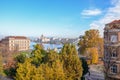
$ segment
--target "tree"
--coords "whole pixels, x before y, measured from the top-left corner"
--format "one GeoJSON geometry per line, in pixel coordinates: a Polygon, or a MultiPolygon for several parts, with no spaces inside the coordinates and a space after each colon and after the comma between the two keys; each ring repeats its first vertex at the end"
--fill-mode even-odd
{"type": "Polygon", "coordinates": [[[83,74],[82,75],[81,80],[85,80],[85,77],[84,76],[89,72],[89,68],[87,62],[84,58],[79,59],[82,61],[83,74]]]}
{"type": "Polygon", "coordinates": [[[24,63],[26,58],[26,55],[21,53],[15,57],[15,60],[20,63],[24,63]]]}
{"type": "Polygon", "coordinates": [[[26,58],[24,62],[22,63],[18,63],[18,67],[16,71],[17,71],[15,79],[18,80],[80,80],[82,75],[83,70],[81,61],[78,56],[75,46],[70,44],[66,44],[66,46],[65,44],[61,52],[61,53],[58,54],[58,53],[52,50],[50,50],[46,53],[44,54],[46,55],[43,55],[43,51],[42,53],[39,45],[36,46],[35,50],[33,50],[32,55],[30,58],[26,58]],[[40,63],[38,62],[39,60],[40,62],[40,63]],[[34,61],[36,62],[33,62],[34,61]]]}
{"type": "Polygon", "coordinates": [[[47,52],[45,57],[44,58],[44,62],[50,64],[48,65],[52,66],[52,63],[56,61],[56,60],[60,58],[59,57],[58,53],[53,50],[49,50],[49,52],[47,52]]]}
{"type": "Polygon", "coordinates": [[[97,47],[98,51],[99,57],[103,57],[104,56],[103,52],[104,54],[104,49],[103,44],[104,46],[104,42],[103,38],[99,38],[99,39],[96,49],[97,47]]]}
{"type": "Polygon", "coordinates": [[[103,54],[103,39],[100,37],[99,32],[98,30],[92,29],[87,31],[86,31],[84,36],[82,36],[78,44],[79,46],[79,51],[78,49],[80,55],[81,54],[86,54],[87,47],[88,48],[96,47],[99,51],[98,53],[101,54],[103,54]]]}
{"type": "Polygon", "coordinates": [[[17,73],[15,79],[18,80],[65,80],[65,74],[63,69],[63,65],[60,61],[58,58],[57,60],[53,61],[51,65],[48,64],[50,63],[44,63],[46,64],[42,63],[40,66],[36,67],[34,66],[36,65],[32,65],[31,62],[32,61],[29,57],[29,59],[26,59],[24,63],[20,63],[18,64],[17,73]]]}
{"type": "Polygon", "coordinates": [[[2,56],[0,52],[0,75],[4,74],[3,73],[3,67],[2,56]]]}
{"type": "Polygon", "coordinates": [[[39,72],[37,71],[42,69],[37,69],[36,71],[36,67],[31,64],[31,59],[26,59],[24,63],[19,63],[18,66],[16,75],[15,79],[17,80],[43,80],[43,78],[44,77],[40,77],[41,74],[38,75],[40,76],[37,76],[39,72]],[[41,78],[42,78],[42,79],[41,79],[41,78]]]}
{"type": "Polygon", "coordinates": [[[7,60],[7,62],[4,66],[4,72],[8,77],[13,78],[14,78],[14,77],[16,73],[17,64],[13,58],[11,58],[11,60],[10,58],[8,62],[7,60]]]}
{"type": "Polygon", "coordinates": [[[88,48],[87,51],[91,60],[91,64],[97,64],[98,63],[99,55],[98,57],[98,52],[97,48],[88,48]]]}
{"type": "Polygon", "coordinates": [[[34,50],[32,52],[32,57],[31,57],[33,61],[31,62],[35,65],[36,65],[37,68],[41,63],[43,59],[43,58],[46,54],[46,52],[41,45],[38,44],[34,46],[34,50]]]}
{"type": "Polygon", "coordinates": [[[43,54],[41,51],[39,46],[37,44],[37,49],[32,51],[35,51],[31,53],[33,54],[34,52],[34,55],[32,57],[28,58],[27,57],[23,63],[18,63],[18,67],[16,71],[17,71],[15,79],[18,80],[65,80],[65,76],[66,78],[65,73],[63,67],[63,63],[60,61],[58,53],[54,52],[56,51],[51,50],[48,52],[47,52],[45,56],[41,55],[43,54]],[[38,60],[43,60],[39,62],[41,63],[39,64],[41,65],[38,65],[39,63],[37,63],[38,60]],[[35,60],[36,61],[36,64],[32,62],[35,60]]]}
{"type": "Polygon", "coordinates": [[[61,60],[58,59],[57,60],[53,62],[52,66],[54,73],[53,71],[54,78],[51,80],[65,80],[66,78],[65,73],[63,67],[63,63],[59,61],[61,60]]]}
{"type": "Polygon", "coordinates": [[[8,77],[13,78],[14,78],[16,74],[16,70],[18,67],[18,63],[24,63],[26,58],[29,56],[26,56],[30,53],[28,52],[18,52],[20,53],[16,53],[16,54],[11,56],[9,60],[8,58],[8,60],[4,66],[4,72],[8,77]]]}
{"type": "Polygon", "coordinates": [[[52,65],[51,67],[48,63],[44,64],[41,65],[43,69],[43,70],[44,75],[43,73],[45,80],[66,80],[65,76],[66,78],[66,76],[64,72],[63,65],[58,58],[57,60],[52,63],[52,65]]]}
{"type": "Polygon", "coordinates": [[[80,60],[79,59],[75,46],[70,44],[65,44],[62,49],[61,54],[60,52],[61,56],[61,60],[63,63],[63,68],[65,72],[66,75],[66,79],[69,80],[79,80],[81,78],[83,69],[82,68],[82,64],[80,60]]]}
{"type": "Polygon", "coordinates": [[[60,60],[59,58],[59,54],[53,50],[49,50],[49,51],[46,55],[44,60],[45,64],[46,65],[42,65],[46,67],[43,67],[44,71],[44,73],[45,77],[46,75],[45,79],[47,80],[51,79],[54,80],[64,80],[65,78],[65,74],[63,68],[63,64],[60,60]],[[49,72],[50,69],[50,74],[49,72]],[[48,68],[48,69],[47,70],[47,68],[48,68]]]}
{"type": "MultiPolygon", "coordinates": [[[[35,69],[32,73],[31,78],[32,76],[32,80],[45,80],[43,69],[43,66],[41,64],[39,67],[35,68],[35,69]]],[[[44,65],[44,64],[43,63],[43,65],[44,65]]]]}

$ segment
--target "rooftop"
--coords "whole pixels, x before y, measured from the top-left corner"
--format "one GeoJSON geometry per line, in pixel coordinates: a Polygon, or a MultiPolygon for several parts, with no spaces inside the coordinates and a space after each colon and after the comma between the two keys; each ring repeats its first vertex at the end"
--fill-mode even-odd
{"type": "Polygon", "coordinates": [[[9,36],[5,38],[9,38],[20,39],[27,39],[27,37],[23,36],[9,36]]]}
{"type": "Polygon", "coordinates": [[[104,29],[105,30],[106,30],[110,29],[108,30],[113,29],[120,29],[120,20],[115,20],[107,24],[106,25],[104,29]]]}
{"type": "Polygon", "coordinates": [[[120,23],[120,20],[115,20],[109,23],[107,24],[111,24],[120,23]]]}

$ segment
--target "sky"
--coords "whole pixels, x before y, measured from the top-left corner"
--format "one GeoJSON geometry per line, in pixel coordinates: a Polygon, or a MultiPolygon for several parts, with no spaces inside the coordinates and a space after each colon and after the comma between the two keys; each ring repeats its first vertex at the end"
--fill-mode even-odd
{"type": "Polygon", "coordinates": [[[83,35],[86,30],[93,29],[97,29],[100,31],[100,35],[103,36],[103,31],[105,24],[117,19],[120,19],[120,0],[0,0],[0,34],[3,35],[8,35],[31,36],[39,36],[42,34],[46,36],[61,37],[72,37],[70,38],[78,37],[81,35],[83,35]]]}

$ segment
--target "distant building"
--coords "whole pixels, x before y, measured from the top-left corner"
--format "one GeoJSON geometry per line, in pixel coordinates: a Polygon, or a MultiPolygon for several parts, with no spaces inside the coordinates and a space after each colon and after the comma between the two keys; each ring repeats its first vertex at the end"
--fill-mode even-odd
{"type": "Polygon", "coordinates": [[[14,50],[22,51],[29,50],[30,45],[30,41],[27,37],[21,36],[10,36],[6,37],[0,41],[3,45],[4,44],[9,51],[16,51],[14,50]]]}
{"type": "Polygon", "coordinates": [[[104,32],[104,60],[105,68],[107,72],[106,71],[108,78],[109,76],[108,80],[120,80],[120,20],[116,20],[112,22],[105,25],[104,32]]]}
{"type": "Polygon", "coordinates": [[[41,35],[41,36],[38,40],[39,42],[44,43],[50,42],[50,38],[48,38],[43,35],[41,35]]]}

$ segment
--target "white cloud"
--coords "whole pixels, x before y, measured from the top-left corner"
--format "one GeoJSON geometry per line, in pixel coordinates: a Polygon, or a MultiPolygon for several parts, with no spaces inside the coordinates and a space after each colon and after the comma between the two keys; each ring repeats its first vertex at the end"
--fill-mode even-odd
{"type": "Polygon", "coordinates": [[[91,24],[90,25],[91,29],[98,29],[99,27],[99,26],[93,23],[91,24]]]}
{"type": "Polygon", "coordinates": [[[112,7],[109,7],[106,11],[105,15],[103,17],[96,21],[94,21],[90,24],[90,28],[93,29],[99,29],[101,36],[103,36],[103,30],[105,26],[105,24],[106,24],[113,21],[113,20],[117,20],[120,19],[120,0],[111,0],[111,3],[112,7]]]}
{"type": "Polygon", "coordinates": [[[81,14],[81,15],[88,16],[94,16],[98,15],[102,13],[102,11],[98,9],[85,9],[87,10],[83,10],[81,14]]]}

